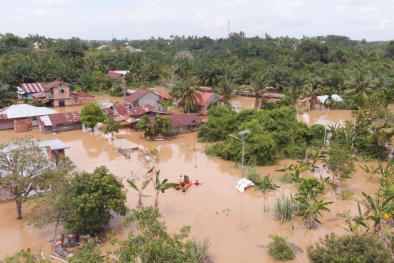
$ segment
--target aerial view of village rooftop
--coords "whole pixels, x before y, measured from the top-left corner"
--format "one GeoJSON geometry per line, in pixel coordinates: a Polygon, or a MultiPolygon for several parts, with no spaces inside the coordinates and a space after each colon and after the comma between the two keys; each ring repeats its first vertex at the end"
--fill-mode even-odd
{"type": "Polygon", "coordinates": [[[350,262],[375,263],[394,262],[394,2],[390,0],[277,1],[231,0],[207,1],[133,1],[17,0],[0,2],[0,263],[66,262],[217,263],[297,262],[328,263],[350,262]]]}

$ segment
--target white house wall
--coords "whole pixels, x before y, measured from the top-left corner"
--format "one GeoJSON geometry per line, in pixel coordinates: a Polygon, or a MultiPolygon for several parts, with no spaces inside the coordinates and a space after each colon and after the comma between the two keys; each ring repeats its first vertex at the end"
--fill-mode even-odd
{"type": "Polygon", "coordinates": [[[154,107],[155,107],[156,110],[159,109],[159,102],[158,104],[159,97],[158,95],[151,92],[150,92],[142,96],[138,101],[138,105],[141,106],[148,104],[154,107]]]}

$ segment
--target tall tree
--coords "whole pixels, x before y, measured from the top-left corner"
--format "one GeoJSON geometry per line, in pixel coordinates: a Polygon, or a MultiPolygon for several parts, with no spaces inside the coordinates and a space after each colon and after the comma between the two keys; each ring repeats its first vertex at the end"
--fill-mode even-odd
{"type": "Polygon", "coordinates": [[[126,214],[127,208],[125,204],[126,200],[126,194],[122,183],[119,178],[109,172],[105,166],[101,166],[94,169],[93,173],[89,173],[84,171],[74,175],[69,184],[62,194],[59,202],[67,202],[65,206],[70,209],[64,210],[71,213],[64,213],[63,223],[66,229],[73,233],[81,233],[86,234],[95,231],[108,224],[114,213],[124,216],[126,214]]]}
{"type": "Polygon", "coordinates": [[[375,86],[375,80],[374,80],[372,75],[367,70],[363,69],[356,69],[351,72],[350,79],[344,84],[346,84],[348,88],[346,89],[345,93],[350,94],[356,94],[360,95],[364,97],[368,97],[374,90],[375,86]]]}
{"type": "Polygon", "coordinates": [[[219,83],[219,84],[216,90],[219,95],[221,95],[221,100],[226,106],[231,105],[231,101],[234,96],[234,92],[237,90],[237,86],[234,81],[234,80],[226,76],[224,76],[219,83]]]}
{"type": "Polygon", "coordinates": [[[178,107],[184,109],[182,110],[186,113],[193,112],[197,111],[198,107],[198,101],[202,99],[202,95],[198,92],[199,90],[198,86],[196,86],[196,80],[193,76],[189,78],[182,79],[176,83],[174,88],[171,92],[171,95],[178,100],[178,107]]]}
{"type": "Polygon", "coordinates": [[[44,149],[40,148],[37,141],[31,137],[23,137],[19,138],[13,138],[5,142],[0,144],[0,170],[4,171],[4,176],[0,177],[0,185],[5,186],[14,196],[16,204],[17,219],[22,219],[22,205],[27,199],[29,195],[39,192],[40,189],[46,189],[56,182],[57,178],[64,176],[64,172],[58,169],[48,156],[44,153],[44,149]]]}
{"type": "Polygon", "coordinates": [[[250,88],[255,98],[255,108],[258,109],[259,109],[260,103],[260,97],[262,97],[263,93],[267,91],[267,89],[271,89],[268,86],[270,82],[269,75],[267,72],[262,72],[264,73],[256,73],[253,77],[252,83],[251,84],[251,88],[250,88]]]}

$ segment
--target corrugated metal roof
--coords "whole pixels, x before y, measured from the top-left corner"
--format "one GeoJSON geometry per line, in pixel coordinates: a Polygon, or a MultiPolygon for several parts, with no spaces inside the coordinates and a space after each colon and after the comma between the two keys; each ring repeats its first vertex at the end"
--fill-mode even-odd
{"type": "MultiPolygon", "coordinates": [[[[124,99],[126,101],[130,103],[134,103],[135,102],[145,95],[150,92],[150,91],[143,89],[138,89],[136,92],[130,95],[124,99]]],[[[154,94],[159,97],[158,95],[152,92],[154,94]]]]}
{"type": "Polygon", "coordinates": [[[24,92],[28,93],[32,93],[43,92],[48,91],[48,89],[45,85],[45,83],[21,83],[20,86],[24,92]]]}
{"type": "Polygon", "coordinates": [[[42,126],[49,126],[65,124],[70,123],[76,123],[80,122],[80,113],[78,112],[69,112],[67,113],[61,113],[43,116],[37,117],[38,123],[42,126]]]}
{"type": "Polygon", "coordinates": [[[38,143],[40,148],[41,147],[50,147],[51,150],[68,149],[71,147],[69,146],[60,140],[58,139],[52,139],[54,140],[50,140],[40,141],[38,143]]]}
{"type": "Polygon", "coordinates": [[[130,116],[137,116],[155,110],[155,107],[148,104],[144,105],[139,107],[133,108],[130,110],[128,112],[130,116]]]}
{"type": "Polygon", "coordinates": [[[129,104],[115,104],[111,106],[111,109],[115,111],[118,115],[128,116],[128,114],[126,108],[130,106],[129,104]]]}
{"type": "Polygon", "coordinates": [[[56,111],[45,107],[37,107],[25,104],[19,104],[15,105],[12,105],[2,109],[0,109],[0,114],[4,114],[7,115],[7,119],[22,118],[29,117],[33,117],[47,115],[54,114],[58,113],[56,111]]]}

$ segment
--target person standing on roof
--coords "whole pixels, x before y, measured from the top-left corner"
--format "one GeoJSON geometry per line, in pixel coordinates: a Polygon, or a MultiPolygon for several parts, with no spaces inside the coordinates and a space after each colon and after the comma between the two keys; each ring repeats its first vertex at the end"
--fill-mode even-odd
{"type": "Polygon", "coordinates": [[[178,181],[180,183],[182,183],[183,180],[182,175],[180,175],[178,181]]]}

